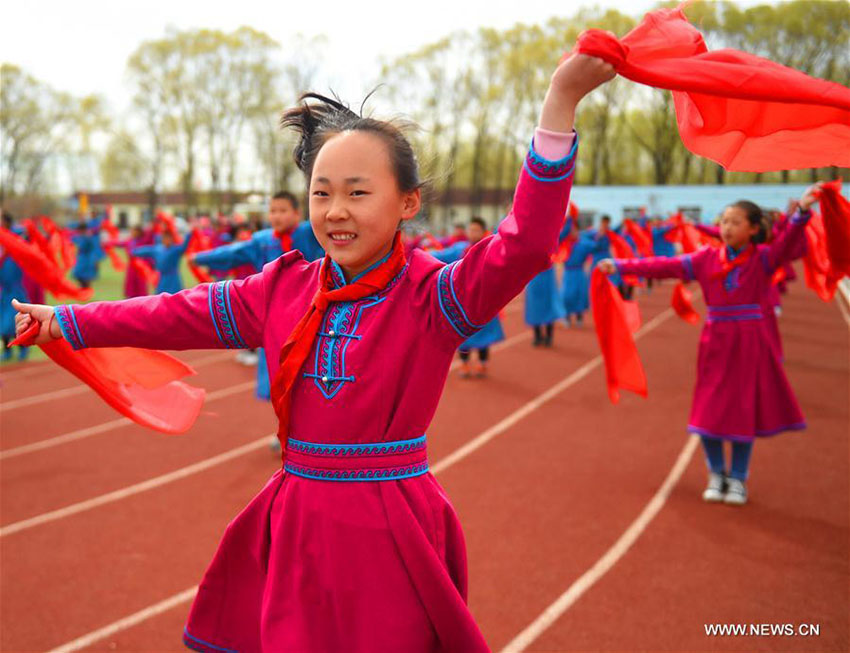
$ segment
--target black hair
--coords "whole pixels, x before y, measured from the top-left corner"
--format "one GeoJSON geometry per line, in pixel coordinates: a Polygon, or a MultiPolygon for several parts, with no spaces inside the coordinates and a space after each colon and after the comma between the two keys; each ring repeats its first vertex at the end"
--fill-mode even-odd
{"type": "Polygon", "coordinates": [[[478,216],[475,216],[470,219],[470,225],[474,223],[479,225],[480,226],[486,231],[488,227],[484,219],[478,216]]]}
{"type": "Polygon", "coordinates": [[[289,201],[293,208],[293,209],[297,211],[299,207],[299,203],[297,197],[292,193],[288,191],[278,191],[272,196],[272,200],[281,199],[289,201]]]}
{"type": "Polygon", "coordinates": [[[2,225],[8,229],[12,227],[14,220],[12,214],[4,210],[2,213],[2,225]]]}
{"type": "Polygon", "coordinates": [[[284,112],[281,118],[280,127],[293,129],[301,136],[293,151],[294,162],[307,178],[309,183],[316,157],[324,144],[334,135],[346,131],[361,131],[373,134],[381,139],[387,146],[393,171],[401,192],[409,192],[422,188],[425,184],[420,178],[419,167],[414,151],[403,131],[409,124],[397,120],[385,121],[363,116],[354,112],[337,99],[310,92],[301,95],[299,99],[300,104],[284,112]],[[308,98],[318,102],[307,103],[308,98]]]}
{"type": "Polygon", "coordinates": [[[602,221],[607,222],[611,222],[611,219],[609,215],[605,214],[603,214],[600,219],[602,221]]]}
{"type": "Polygon", "coordinates": [[[766,242],[767,238],[767,227],[764,213],[758,205],[748,200],[740,200],[730,205],[732,207],[738,208],[743,210],[750,225],[758,227],[758,232],[751,237],[751,242],[758,244],[766,242]]]}

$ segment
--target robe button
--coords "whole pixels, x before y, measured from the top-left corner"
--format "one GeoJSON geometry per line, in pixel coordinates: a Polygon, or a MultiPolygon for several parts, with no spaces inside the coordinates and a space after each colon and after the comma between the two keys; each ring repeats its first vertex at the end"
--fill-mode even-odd
{"type": "Polygon", "coordinates": [[[323,375],[322,380],[324,383],[328,383],[328,377],[323,375]]]}
{"type": "Polygon", "coordinates": [[[330,330],[328,335],[332,337],[336,335],[334,330],[330,330]]]}

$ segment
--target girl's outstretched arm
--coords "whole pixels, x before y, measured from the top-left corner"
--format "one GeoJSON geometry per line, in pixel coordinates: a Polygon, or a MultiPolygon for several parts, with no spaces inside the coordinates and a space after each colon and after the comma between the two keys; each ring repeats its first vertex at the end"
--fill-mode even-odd
{"type": "Polygon", "coordinates": [[[817,183],[808,188],[798,202],[798,208],[790,218],[787,226],[767,247],[762,249],[762,253],[767,271],[772,274],[777,268],[803,255],[805,246],[805,227],[811,215],[811,207],[817,200],[817,196],[821,183],[817,183]]]}
{"type": "Polygon", "coordinates": [[[596,265],[605,274],[613,274],[618,272],[622,275],[632,275],[647,278],[659,279],[666,278],[676,278],[687,281],[695,280],[695,277],[691,254],[671,257],[662,256],[639,259],[603,259],[596,265]]]}
{"type": "Polygon", "coordinates": [[[18,312],[16,319],[16,334],[22,333],[34,318],[42,324],[36,344],[63,337],[76,349],[87,347],[117,347],[124,346],[165,350],[220,348],[252,348],[261,346],[265,313],[264,272],[241,280],[204,284],[177,293],[133,298],[120,301],[95,302],[83,305],[61,305],[55,307],[14,302],[13,306],[18,312]]]}
{"type": "Polygon", "coordinates": [[[573,127],[577,103],[590,91],[614,77],[614,68],[597,58],[579,54],[571,56],[560,64],[552,76],[532,143],[519,177],[512,209],[493,235],[471,246],[462,259],[443,268],[437,277],[437,291],[440,308],[460,340],[467,337],[489,321],[539,273],[551,265],[551,256],[557,251],[559,234],[569,200],[578,143],[573,127]]]}

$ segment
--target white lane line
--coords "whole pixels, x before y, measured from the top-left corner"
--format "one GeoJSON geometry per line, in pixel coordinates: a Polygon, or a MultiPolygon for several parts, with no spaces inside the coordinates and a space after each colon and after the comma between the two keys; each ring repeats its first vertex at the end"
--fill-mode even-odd
{"type": "Polygon", "coordinates": [[[275,434],[271,433],[261,438],[202,461],[121,489],[80,502],[27,519],[10,524],[0,529],[0,537],[6,536],[23,531],[36,526],[54,521],[135,495],[147,491],[200,472],[268,445],[270,438],[275,434]]]}
{"type": "MultiPolygon", "coordinates": [[[[545,392],[500,422],[431,467],[432,473],[436,474],[452,466],[491,440],[557,394],[553,388],[545,392]]],[[[54,650],[66,652],[76,651],[119,631],[136,624],[182,602],[188,602],[193,598],[195,587],[149,607],[101,629],[85,635],[54,650]],[[168,604],[167,608],[159,609],[163,604],[168,604]]],[[[569,387],[585,376],[601,363],[601,357],[597,356],[569,376],[556,386],[560,392],[569,387]]],[[[667,309],[644,325],[635,335],[635,341],[674,315],[672,309],[667,309]]],[[[496,345],[506,348],[530,336],[526,331],[496,345]]],[[[267,442],[270,435],[252,444],[261,444],[267,442]]],[[[0,537],[4,534],[0,529],[0,537]]]]}
{"type": "Polygon", "coordinates": [[[584,594],[616,564],[629,550],[661,510],[689,463],[699,443],[698,436],[690,436],[662,485],[637,517],[615,543],[601,557],[539,616],[502,649],[502,653],[516,653],[525,650],[545,631],[553,624],[584,594]]]}
{"type": "Polygon", "coordinates": [[[195,586],[106,626],[49,651],[48,653],[70,653],[87,647],[96,642],[140,623],[152,617],[167,611],[181,604],[192,600],[197,592],[199,586],[195,586]]]}
{"type": "MultiPolygon", "coordinates": [[[[488,429],[431,467],[431,471],[435,474],[447,468],[466,457],[537,409],[544,404],[589,374],[592,370],[601,365],[602,361],[601,356],[596,356],[560,382],[524,405],[492,427],[488,429]]],[[[666,309],[643,326],[635,335],[635,340],[650,332],[674,314],[672,309],[666,309]]]]}
{"type": "MultiPolygon", "coordinates": [[[[86,384],[77,384],[77,385],[62,389],[19,399],[4,402],[0,402],[0,412],[4,412],[33,405],[38,403],[60,399],[81,394],[90,389],[86,384]]],[[[203,357],[190,364],[193,368],[197,368],[205,366],[209,364],[233,357],[232,351],[225,353],[218,353],[203,357]]]]}
{"type": "MultiPolygon", "coordinates": [[[[102,433],[134,423],[127,418],[119,418],[96,426],[84,428],[51,438],[20,446],[0,451],[0,460],[6,459],[42,450],[102,433]]],[[[248,381],[215,391],[206,395],[204,406],[211,402],[241,392],[254,387],[255,381],[248,381]]]]}

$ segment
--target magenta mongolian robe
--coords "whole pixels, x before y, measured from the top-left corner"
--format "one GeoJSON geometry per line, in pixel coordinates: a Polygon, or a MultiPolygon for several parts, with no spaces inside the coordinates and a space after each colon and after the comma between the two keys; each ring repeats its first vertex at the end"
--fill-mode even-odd
{"type": "MultiPolygon", "coordinates": [[[[383,290],[357,301],[332,303],[292,393],[291,424],[284,465],[228,527],[201,584],[184,633],[184,644],[199,651],[319,651],[336,652],[445,651],[475,653],[488,648],[467,606],[467,561],[461,525],[446,495],[429,470],[424,436],[436,410],[456,348],[497,314],[536,274],[549,267],[568,202],[577,145],[573,135],[539,131],[518,179],[513,211],[494,235],[478,242],[463,259],[446,266],[419,249],[412,252],[404,268],[383,290]]],[[[280,348],[316,293],[321,260],[308,262],[295,250],[265,265],[262,271],[243,280],[205,284],[174,294],[56,308],[65,336],[76,347],[130,346],[163,349],[264,347],[268,353],[270,377],[274,378],[280,348]]],[[[338,266],[332,265],[335,284],[347,283],[338,266]]]]}
{"type": "MultiPolygon", "coordinates": [[[[777,268],[798,256],[808,217],[797,214],[790,219],[790,226],[768,245],[750,246],[752,251],[739,253],[746,261],[723,275],[722,249],[706,247],[684,256],[615,260],[619,272],[647,278],[677,278],[688,281],[696,280],[701,286],[708,312],[699,347],[697,377],[688,430],[704,436],[742,441],[805,428],[804,418],[783,369],[781,346],[771,300],[772,277],[777,268]]],[[[727,256],[734,262],[735,253],[727,250],[727,256]]]]}

